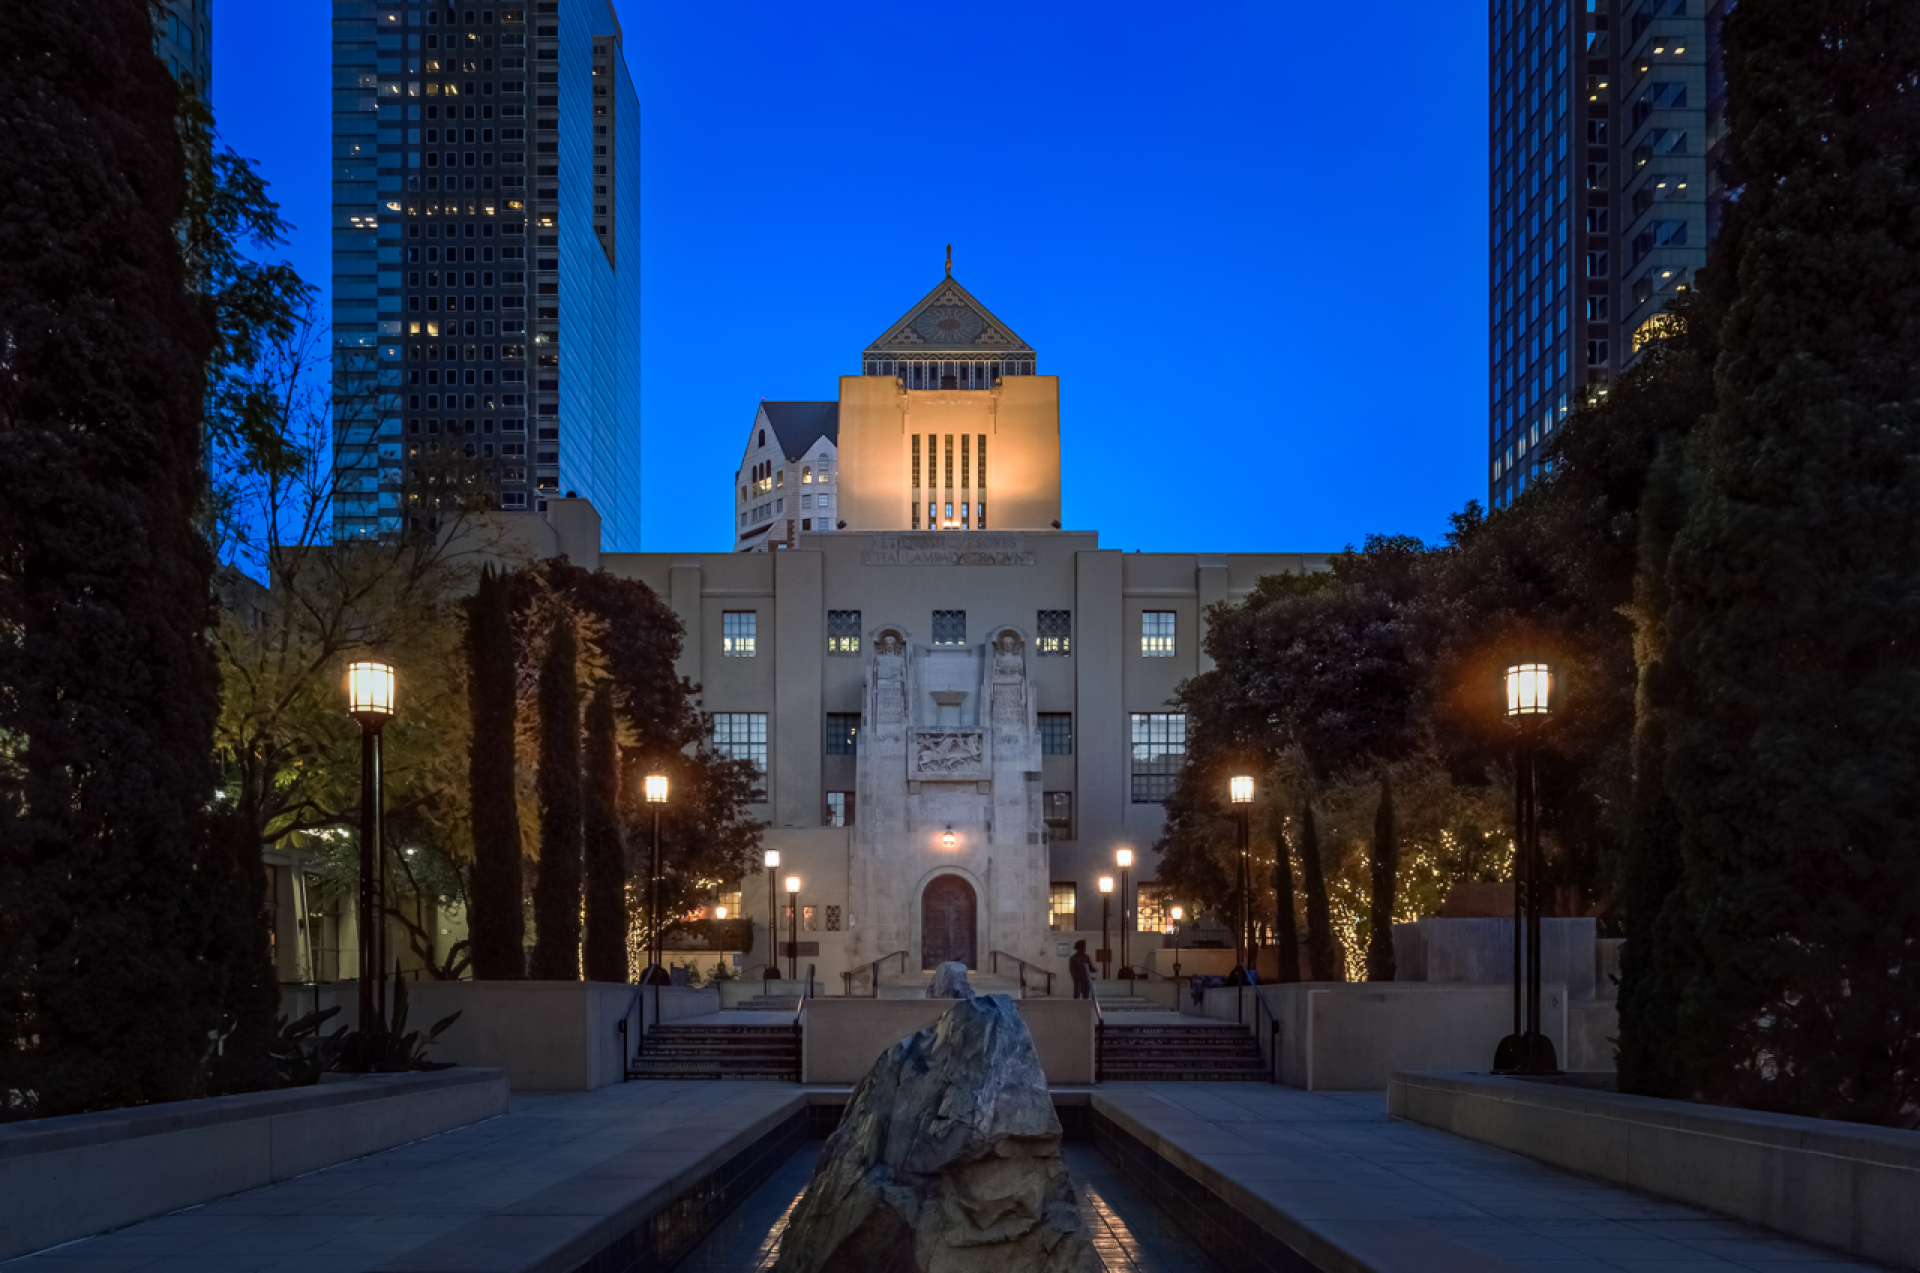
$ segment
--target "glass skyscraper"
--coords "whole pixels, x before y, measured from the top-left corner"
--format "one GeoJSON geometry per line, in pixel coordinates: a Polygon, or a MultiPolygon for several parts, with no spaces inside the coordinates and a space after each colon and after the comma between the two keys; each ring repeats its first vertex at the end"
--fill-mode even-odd
{"type": "Polygon", "coordinates": [[[191,80],[202,98],[210,98],[212,37],[211,0],[167,0],[154,9],[155,35],[154,48],[156,54],[178,80],[191,80]]]}
{"type": "Polygon", "coordinates": [[[1599,392],[1663,331],[1661,314],[1669,300],[1690,286],[1708,242],[1708,149],[1718,140],[1708,123],[1719,118],[1718,89],[1710,80],[1709,39],[1725,0],[1493,0],[1491,28],[1490,503],[1504,506],[1539,473],[1539,448],[1584,392],[1599,392]]]}
{"type": "Polygon", "coordinates": [[[334,3],[334,400],[336,537],[433,529],[448,502],[484,499],[508,510],[542,511],[549,496],[569,491],[594,499],[611,546],[638,547],[639,387],[639,117],[617,21],[607,0],[411,0],[384,4],[339,0],[334,3]]]}

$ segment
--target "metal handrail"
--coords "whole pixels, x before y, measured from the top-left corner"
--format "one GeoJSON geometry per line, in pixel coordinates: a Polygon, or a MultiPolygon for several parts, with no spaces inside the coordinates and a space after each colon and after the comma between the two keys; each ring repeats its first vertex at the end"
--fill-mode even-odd
{"type": "Polygon", "coordinates": [[[1100,1006],[1097,995],[1090,998],[1096,1017],[1096,1048],[1094,1081],[1099,1083],[1104,1081],[1104,1053],[1105,1049],[1104,1034],[1106,1027],[1103,1011],[1100,1006]]]}
{"type": "MultiPolygon", "coordinates": [[[[1269,1017],[1269,1048],[1268,1053],[1270,1082],[1277,1085],[1278,1041],[1280,1023],[1278,1017],[1259,994],[1259,986],[1253,986],[1256,1006],[1255,1034],[1257,1039],[1262,1011],[1269,1017]]],[[[1242,986],[1243,991],[1248,987],[1242,986]]]]}
{"type": "Polygon", "coordinates": [[[995,949],[991,953],[992,971],[998,975],[998,960],[1002,955],[1015,961],[1019,967],[1019,983],[1023,999],[1027,992],[1026,976],[1027,970],[1031,968],[1046,978],[1046,995],[1052,997],[1053,990],[1054,973],[1046,969],[1033,965],[1019,956],[995,949]]]}
{"type": "Polygon", "coordinates": [[[627,1008],[623,1013],[616,1025],[617,1032],[624,1038],[629,1036],[628,1022],[634,1015],[636,1008],[641,1008],[640,1029],[634,1033],[632,1054],[624,1059],[623,1070],[623,1082],[630,1078],[631,1065],[644,1056],[645,1023],[642,1002],[642,988],[636,988],[627,1008]]]}
{"type": "Polygon", "coordinates": [[[843,994],[848,997],[853,995],[852,980],[864,971],[870,975],[870,997],[877,998],[879,971],[880,964],[897,957],[901,962],[901,973],[906,972],[907,950],[900,950],[879,957],[866,964],[844,971],[840,975],[843,982],[843,994]]]}
{"type": "MultiPolygon", "coordinates": [[[[803,1031],[801,1020],[810,994],[803,993],[798,1002],[791,1025],[794,1039],[795,1057],[795,1082],[800,1081],[804,1068],[804,1054],[803,1031]]],[[[810,991],[814,980],[815,964],[809,964],[806,985],[810,991]]]]}

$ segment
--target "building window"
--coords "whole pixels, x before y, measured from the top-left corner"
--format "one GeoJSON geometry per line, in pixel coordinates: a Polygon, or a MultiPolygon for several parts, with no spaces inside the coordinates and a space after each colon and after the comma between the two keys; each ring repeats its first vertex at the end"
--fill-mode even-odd
{"type": "Polygon", "coordinates": [[[1038,713],[1038,719],[1043,755],[1073,755],[1072,713],[1038,713]]]}
{"type": "Polygon", "coordinates": [[[846,827],[853,826],[855,822],[855,800],[853,792],[843,791],[831,791],[826,793],[826,806],[824,816],[824,825],[834,827],[846,827]]]}
{"type": "Polygon", "coordinates": [[[966,644],[966,612],[962,610],[937,610],[932,612],[932,644],[938,646],[960,646],[966,644]]]}
{"type": "Polygon", "coordinates": [[[819,908],[814,905],[803,905],[802,912],[801,928],[805,931],[819,931],[819,908]]]}
{"type": "Polygon", "coordinates": [[[1176,613],[1169,611],[1143,611],[1142,616],[1141,641],[1141,654],[1147,657],[1172,657],[1175,651],[1176,613]]]}
{"type": "Polygon", "coordinates": [[[731,657],[754,657],[756,653],[757,612],[730,612],[723,612],[723,655],[731,657]]]}
{"type": "Polygon", "coordinates": [[[841,907],[837,905],[827,905],[825,909],[826,915],[826,930],[832,932],[841,931],[841,907]]]}
{"type": "Polygon", "coordinates": [[[730,758],[750,761],[763,776],[767,771],[767,715],[763,713],[715,713],[714,718],[713,744],[717,752],[730,758]]]}
{"type": "Polygon", "coordinates": [[[1071,612],[1067,610],[1042,610],[1037,612],[1037,633],[1038,653],[1043,656],[1067,656],[1070,652],[1071,630],[1071,612]]]}
{"type": "Polygon", "coordinates": [[[1052,881],[1049,890],[1049,914],[1050,930],[1057,932],[1072,932],[1075,927],[1077,884],[1072,881],[1052,881]]]}
{"type": "Polygon", "coordinates": [[[1170,792],[1176,775],[1184,761],[1186,720],[1184,713],[1133,713],[1131,717],[1131,802],[1136,803],[1163,803],[1170,792]]]}
{"type": "Polygon", "coordinates": [[[1049,841],[1073,840],[1072,816],[1073,810],[1073,798],[1071,792],[1046,792],[1043,797],[1043,818],[1049,841]]]}
{"type": "Polygon", "coordinates": [[[1167,911],[1170,905],[1164,887],[1152,881],[1143,881],[1138,884],[1135,906],[1136,916],[1135,932],[1171,932],[1167,911]]]}
{"type": "Polygon", "coordinates": [[[855,755],[857,735],[862,716],[857,713],[828,713],[826,717],[825,750],[827,755],[855,755]]]}
{"type": "Polygon", "coordinates": [[[857,656],[861,649],[861,610],[829,610],[827,618],[828,655],[845,656],[857,656]]]}

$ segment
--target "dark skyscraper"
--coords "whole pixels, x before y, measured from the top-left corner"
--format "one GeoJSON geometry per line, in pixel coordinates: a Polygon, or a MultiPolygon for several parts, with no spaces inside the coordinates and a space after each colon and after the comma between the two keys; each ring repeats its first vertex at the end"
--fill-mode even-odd
{"type": "Polygon", "coordinates": [[[1707,32],[1721,5],[1694,0],[1494,0],[1491,27],[1491,345],[1490,502],[1504,506],[1538,473],[1537,449],[1585,391],[1601,391],[1662,329],[1661,312],[1671,298],[1691,285],[1709,239],[1707,161],[1712,117],[1707,32]]]}

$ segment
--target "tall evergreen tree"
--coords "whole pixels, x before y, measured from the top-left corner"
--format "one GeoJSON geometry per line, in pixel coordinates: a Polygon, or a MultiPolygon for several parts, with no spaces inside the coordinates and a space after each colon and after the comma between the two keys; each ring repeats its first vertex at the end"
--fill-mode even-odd
{"type": "Polygon", "coordinates": [[[1299,963],[1300,947],[1297,913],[1297,894],[1286,833],[1282,829],[1273,836],[1275,858],[1273,874],[1276,903],[1276,941],[1278,952],[1277,980],[1281,982],[1297,982],[1299,978],[1299,963]]]}
{"type": "Polygon", "coordinates": [[[1392,925],[1395,906],[1399,858],[1391,781],[1383,770],[1380,779],[1380,799],[1377,807],[1369,862],[1371,877],[1367,956],[1367,980],[1372,981],[1391,981],[1395,979],[1396,964],[1392,925]]]}
{"type": "Polygon", "coordinates": [[[584,757],[585,959],[587,980],[623,982],[629,979],[627,948],[628,927],[626,854],[620,824],[620,773],[616,716],[611,683],[603,679],[596,686],[587,708],[584,757]]]}
{"type": "Polygon", "coordinates": [[[1344,971],[1332,925],[1328,892],[1314,812],[1310,801],[1302,808],[1300,853],[1306,905],[1309,968],[1313,981],[1344,981],[1344,971]]]}
{"type": "Polygon", "coordinates": [[[536,777],[541,838],[539,866],[534,892],[536,932],[530,974],[536,980],[579,980],[581,968],[582,832],[581,724],[577,678],[577,643],[571,615],[563,609],[556,612],[539,673],[539,764],[536,777]]]}
{"type": "Polygon", "coordinates": [[[516,659],[506,582],[488,567],[468,605],[466,647],[471,727],[469,746],[469,804],[474,848],[469,926],[474,975],[481,980],[518,979],[525,976],[522,845],[515,784],[516,702],[516,659]]]}
{"type": "Polygon", "coordinates": [[[1716,414],[1702,427],[1698,490],[1670,557],[1666,652],[1674,674],[1664,776],[1679,823],[1687,925],[1702,955],[1681,988],[1677,1046],[1694,1051],[1693,1094],[1764,1109],[1875,1122],[1912,1123],[1920,1114],[1920,802],[1920,517],[1920,92],[1920,8],[1884,0],[1743,0],[1723,26],[1733,194],[1706,295],[1719,312],[1716,414]]]}
{"type": "Polygon", "coordinates": [[[0,1114],[52,1114],[189,1096],[198,1088],[220,1001],[209,991],[208,924],[200,893],[211,870],[204,815],[214,782],[211,741],[219,688],[209,651],[211,557],[195,525],[204,485],[200,429],[203,370],[216,333],[211,307],[189,288],[176,231],[186,207],[186,160],[174,126],[178,90],[152,52],[152,23],[145,0],[52,0],[0,7],[0,118],[12,140],[0,160],[0,434],[9,462],[0,468],[0,760],[0,1035],[0,1114]]]}

